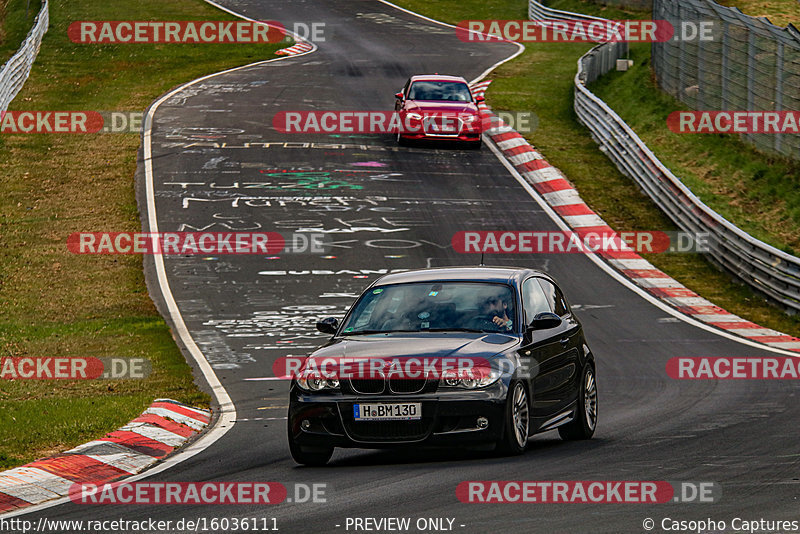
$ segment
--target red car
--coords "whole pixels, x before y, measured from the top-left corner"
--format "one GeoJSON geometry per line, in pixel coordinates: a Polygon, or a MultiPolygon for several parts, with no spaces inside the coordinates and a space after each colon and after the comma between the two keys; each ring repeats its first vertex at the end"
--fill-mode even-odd
{"type": "Polygon", "coordinates": [[[463,77],[439,75],[414,75],[406,83],[401,92],[395,94],[396,100],[395,109],[398,113],[401,126],[397,135],[398,144],[410,140],[450,140],[468,143],[473,148],[480,148],[483,126],[477,104],[483,101],[483,97],[473,97],[468,84],[463,77]]]}

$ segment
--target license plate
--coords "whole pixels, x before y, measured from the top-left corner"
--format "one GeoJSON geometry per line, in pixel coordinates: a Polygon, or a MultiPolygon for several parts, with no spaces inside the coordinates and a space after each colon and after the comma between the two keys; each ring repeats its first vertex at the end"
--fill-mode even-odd
{"type": "Polygon", "coordinates": [[[431,125],[430,132],[433,133],[439,133],[443,134],[450,133],[455,133],[458,131],[453,127],[435,125],[431,125]]]}
{"type": "Polygon", "coordinates": [[[401,420],[417,420],[421,419],[421,403],[383,403],[379,404],[354,404],[354,420],[359,421],[401,420]]]}
{"type": "Polygon", "coordinates": [[[427,124],[429,133],[438,133],[442,134],[451,133],[456,133],[458,129],[456,125],[454,124],[453,119],[431,119],[427,124]]]}

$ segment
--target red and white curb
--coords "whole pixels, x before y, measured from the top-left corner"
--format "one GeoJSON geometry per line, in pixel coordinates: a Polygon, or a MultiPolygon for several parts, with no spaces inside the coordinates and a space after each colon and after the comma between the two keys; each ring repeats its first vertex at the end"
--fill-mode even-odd
{"type": "MultiPolygon", "coordinates": [[[[741,337],[776,348],[800,353],[800,339],[756,324],[728,312],[690,290],[657,268],[634,251],[610,251],[597,253],[614,268],[653,296],[682,313],[704,323],[741,337]]],[[[599,215],[589,208],[574,187],[558,169],[550,165],[518,132],[495,117],[492,122],[493,126],[485,131],[504,156],[541,196],[554,211],[581,237],[589,233],[609,233],[614,232],[599,215]]],[[[483,96],[492,80],[476,83],[471,86],[473,95],[483,96]]],[[[484,102],[478,105],[483,115],[492,116],[491,110],[484,102]]]]}
{"type": "Polygon", "coordinates": [[[86,443],[64,453],[32,462],[23,466],[0,472],[0,513],[11,511],[66,496],[74,483],[100,484],[140,472],[166,456],[208,425],[212,416],[209,411],[193,408],[169,399],[158,399],[138,417],[126,425],[98,440],[86,443]]]}
{"type": "Polygon", "coordinates": [[[309,43],[302,41],[290,47],[277,50],[275,53],[277,55],[285,55],[290,56],[303,54],[313,49],[313,46],[309,43]]]}

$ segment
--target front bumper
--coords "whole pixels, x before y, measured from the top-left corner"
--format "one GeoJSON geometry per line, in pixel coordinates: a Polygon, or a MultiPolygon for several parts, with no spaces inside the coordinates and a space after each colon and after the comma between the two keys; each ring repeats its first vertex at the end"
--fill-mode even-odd
{"type": "Polygon", "coordinates": [[[448,141],[471,142],[480,142],[482,133],[479,131],[465,131],[467,132],[462,132],[457,135],[438,135],[423,133],[405,133],[401,134],[401,137],[406,140],[419,141],[419,140],[432,141],[448,141]]]}
{"type": "Polygon", "coordinates": [[[408,121],[410,126],[408,130],[400,133],[401,137],[406,140],[456,141],[467,142],[479,142],[483,131],[481,118],[477,119],[469,123],[459,120],[452,127],[452,131],[445,131],[437,130],[429,125],[426,126],[422,120],[412,120],[408,121]]]}
{"type": "Polygon", "coordinates": [[[290,435],[298,445],[310,447],[346,447],[369,448],[394,447],[406,445],[423,445],[439,446],[453,444],[480,444],[494,442],[502,438],[504,421],[506,386],[501,380],[489,387],[478,390],[440,389],[435,392],[415,395],[354,395],[338,393],[318,393],[310,394],[301,390],[295,385],[291,388],[288,420],[290,435]],[[353,404],[358,403],[383,403],[420,402],[422,406],[421,419],[413,421],[354,421],[353,416],[353,404]],[[480,416],[489,420],[486,428],[478,428],[477,420],[480,416]],[[304,419],[310,422],[304,430],[301,423],[304,419]]]}

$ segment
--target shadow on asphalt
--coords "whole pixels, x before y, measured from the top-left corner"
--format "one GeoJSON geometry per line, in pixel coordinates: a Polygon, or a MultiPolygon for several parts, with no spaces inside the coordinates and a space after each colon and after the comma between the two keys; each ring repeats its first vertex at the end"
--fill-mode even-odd
{"type": "MultiPolygon", "coordinates": [[[[369,450],[349,449],[350,454],[344,457],[335,456],[326,466],[318,469],[345,467],[389,466],[394,465],[463,463],[467,466],[471,463],[506,463],[523,460],[543,460],[573,455],[591,451],[609,443],[609,440],[595,438],[587,441],[566,442],[557,437],[551,438],[531,438],[524,454],[517,456],[502,456],[490,451],[462,448],[410,448],[369,450]]],[[[303,469],[315,469],[306,467],[296,466],[303,469]]]]}

